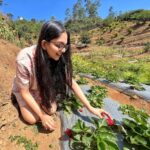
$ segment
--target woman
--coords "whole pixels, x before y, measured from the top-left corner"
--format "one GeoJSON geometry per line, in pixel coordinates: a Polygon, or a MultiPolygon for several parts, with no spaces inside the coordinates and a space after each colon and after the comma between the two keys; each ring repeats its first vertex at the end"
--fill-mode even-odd
{"type": "Polygon", "coordinates": [[[92,107],[78,85],[72,78],[71,50],[70,45],[70,36],[63,26],[60,22],[55,21],[53,22],[46,22],[42,27],[39,37],[38,41],[37,46],[28,47],[20,51],[17,57],[16,62],[16,76],[13,83],[13,87],[12,92],[15,96],[19,105],[20,110],[24,120],[30,124],[34,124],[38,121],[41,121],[45,129],[52,130],[56,129],[54,121],[51,115],[56,112],[57,106],[57,99],[63,99],[67,97],[68,93],[68,87],[72,89],[76,95],[87,109],[92,113],[102,118],[101,114],[104,110],[97,108],[92,107]]]}

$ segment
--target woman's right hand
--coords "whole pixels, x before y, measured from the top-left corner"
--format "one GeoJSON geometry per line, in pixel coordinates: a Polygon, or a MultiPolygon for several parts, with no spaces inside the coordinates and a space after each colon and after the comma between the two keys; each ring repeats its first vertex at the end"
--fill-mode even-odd
{"type": "Polygon", "coordinates": [[[47,130],[48,130],[52,131],[56,129],[55,123],[52,116],[51,116],[47,114],[43,114],[40,118],[41,118],[41,120],[43,127],[47,130]]]}

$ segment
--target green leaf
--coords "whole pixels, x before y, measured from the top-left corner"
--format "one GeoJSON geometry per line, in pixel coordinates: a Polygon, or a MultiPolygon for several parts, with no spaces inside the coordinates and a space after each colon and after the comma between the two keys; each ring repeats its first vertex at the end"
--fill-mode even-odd
{"type": "Polygon", "coordinates": [[[88,147],[90,147],[90,145],[92,138],[91,137],[83,136],[82,138],[82,142],[88,147]]]}
{"type": "Polygon", "coordinates": [[[106,150],[106,148],[105,143],[99,140],[97,140],[97,146],[98,150],[106,150]]]}
{"type": "Polygon", "coordinates": [[[131,143],[133,144],[135,144],[140,145],[138,144],[145,146],[147,145],[147,143],[146,139],[138,135],[137,135],[133,137],[130,137],[131,143]]]}
{"type": "Polygon", "coordinates": [[[99,136],[101,139],[106,140],[111,140],[109,141],[115,142],[116,140],[116,138],[113,133],[109,132],[101,132],[96,136],[99,136]]]}
{"type": "Polygon", "coordinates": [[[77,141],[80,141],[81,139],[81,135],[79,134],[77,134],[73,136],[73,139],[77,141]]]}
{"type": "Polygon", "coordinates": [[[131,150],[128,148],[124,147],[123,150],[131,150]]]}
{"type": "Polygon", "coordinates": [[[119,148],[116,143],[113,142],[109,140],[105,140],[106,145],[105,143],[106,146],[107,144],[106,149],[107,150],[107,149],[110,150],[119,150],[119,148]]]}

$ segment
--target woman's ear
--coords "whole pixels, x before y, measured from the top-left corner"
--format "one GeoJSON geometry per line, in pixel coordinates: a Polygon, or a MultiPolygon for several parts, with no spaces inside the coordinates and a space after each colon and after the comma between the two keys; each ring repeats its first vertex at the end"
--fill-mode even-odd
{"type": "Polygon", "coordinates": [[[46,40],[42,40],[41,43],[41,45],[43,49],[44,50],[48,49],[46,48],[47,46],[47,41],[46,40]]]}

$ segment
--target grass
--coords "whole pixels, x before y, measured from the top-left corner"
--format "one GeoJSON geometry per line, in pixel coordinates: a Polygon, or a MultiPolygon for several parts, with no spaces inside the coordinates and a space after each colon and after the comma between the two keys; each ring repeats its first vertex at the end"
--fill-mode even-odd
{"type": "Polygon", "coordinates": [[[29,139],[28,139],[24,136],[17,135],[13,136],[11,135],[9,138],[11,141],[12,142],[16,141],[17,145],[22,145],[25,149],[26,150],[38,150],[38,144],[36,143],[31,143],[33,142],[29,139]]]}

